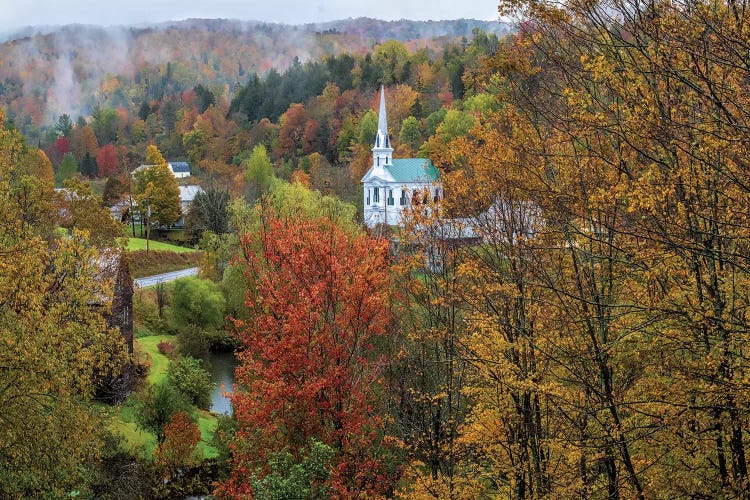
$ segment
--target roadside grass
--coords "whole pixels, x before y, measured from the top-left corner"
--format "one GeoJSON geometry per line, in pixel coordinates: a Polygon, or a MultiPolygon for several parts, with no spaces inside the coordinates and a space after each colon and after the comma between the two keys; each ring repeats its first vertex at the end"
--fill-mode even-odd
{"type": "MultiPolygon", "coordinates": [[[[168,251],[180,253],[185,253],[198,252],[195,249],[171,244],[159,241],[149,240],[149,249],[156,252],[163,251],[168,251]]],[[[127,250],[130,251],[146,250],[146,244],[147,240],[144,238],[131,238],[128,238],[127,250]]]]}
{"type": "Polygon", "coordinates": [[[184,269],[193,267],[197,267],[200,263],[202,252],[194,251],[183,251],[179,252],[167,251],[151,251],[147,253],[145,250],[129,251],[129,259],[131,275],[135,278],[150,276],[184,269]]]}

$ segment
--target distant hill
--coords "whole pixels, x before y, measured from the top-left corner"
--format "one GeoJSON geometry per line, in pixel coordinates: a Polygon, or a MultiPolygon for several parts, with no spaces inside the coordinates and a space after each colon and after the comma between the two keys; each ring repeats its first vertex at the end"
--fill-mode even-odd
{"type": "Polygon", "coordinates": [[[302,62],[342,53],[364,54],[384,40],[397,39],[412,49],[423,47],[433,52],[438,51],[451,39],[471,36],[473,29],[504,35],[512,28],[506,23],[464,19],[449,21],[383,21],[367,18],[359,18],[297,26],[249,21],[214,19],[194,19],[135,27],[104,27],[72,25],[58,27],[28,28],[0,44],[0,104],[22,127],[39,126],[60,114],[86,115],[103,100],[110,106],[127,101],[129,96],[119,94],[124,79],[146,88],[160,72],[151,69],[169,64],[170,79],[176,83],[172,90],[188,89],[197,84],[232,87],[245,82],[251,73],[266,73],[270,68],[285,69],[297,58],[302,62]]]}

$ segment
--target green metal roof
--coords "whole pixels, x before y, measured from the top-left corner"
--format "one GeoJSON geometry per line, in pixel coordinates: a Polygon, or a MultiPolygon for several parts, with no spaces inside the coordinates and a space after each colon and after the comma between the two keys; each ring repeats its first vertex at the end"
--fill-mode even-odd
{"type": "Polygon", "coordinates": [[[392,165],[386,166],[386,168],[393,177],[395,181],[407,183],[410,182],[431,182],[440,179],[440,173],[430,160],[425,158],[410,158],[406,159],[392,159],[392,165]]]}

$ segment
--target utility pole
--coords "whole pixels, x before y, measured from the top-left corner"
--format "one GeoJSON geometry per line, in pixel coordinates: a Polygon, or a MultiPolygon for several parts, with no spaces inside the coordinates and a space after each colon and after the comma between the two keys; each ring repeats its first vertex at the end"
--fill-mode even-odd
{"type": "Polygon", "coordinates": [[[149,251],[150,229],[150,218],[151,214],[150,201],[147,199],[146,201],[148,202],[147,206],[146,215],[146,252],[148,256],[149,251]]]}

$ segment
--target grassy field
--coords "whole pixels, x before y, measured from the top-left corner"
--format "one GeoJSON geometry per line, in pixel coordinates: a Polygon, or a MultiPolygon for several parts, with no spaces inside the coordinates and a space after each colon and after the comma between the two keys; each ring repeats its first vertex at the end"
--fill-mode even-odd
{"type": "Polygon", "coordinates": [[[128,400],[119,407],[119,413],[114,414],[110,422],[110,429],[114,432],[122,436],[126,448],[136,453],[143,458],[151,457],[156,448],[157,442],[156,436],[152,433],[139,428],[135,421],[132,395],[128,400]]]}
{"type": "Polygon", "coordinates": [[[167,357],[159,352],[158,345],[161,341],[169,342],[176,345],[176,336],[172,335],[160,335],[156,336],[143,337],[133,340],[143,353],[147,354],[151,362],[151,367],[147,381],[149,385],[157,385],[165,380],[169,361],[167,357]]]}
{"type": "Polygon", "coordinates": [[[207,411],[198,411],[198,426],[201,432],[201,440],[198,447],[204,458],[213,458],[218,456],[218,451],[210,444],[212,440],[218,422],[216,416],[207,411]]]}
{"type": "MultiPolygon", "coordinates": [[[[180,253],[184,253],[197,252],[197,250],[189,248],[151,240],[149,243],[149,249],[153,251],[168,251],[180,253]]],[[[128,239],[127,251],[146,250],[146,238],[131,238],[128,239]]]]}

